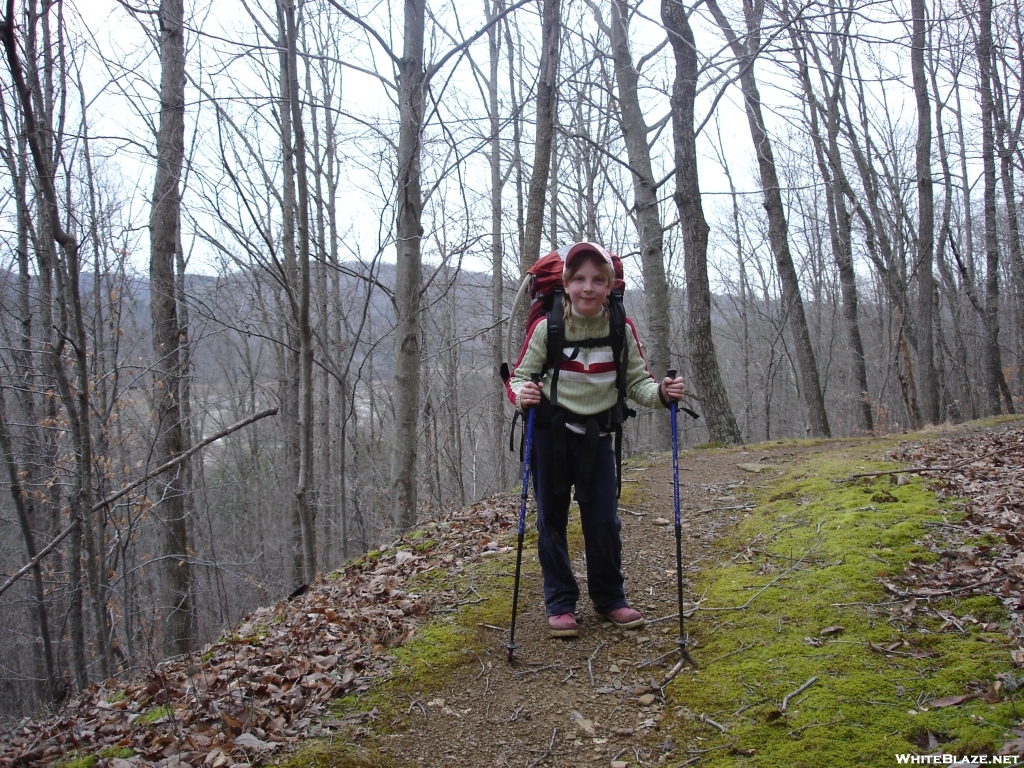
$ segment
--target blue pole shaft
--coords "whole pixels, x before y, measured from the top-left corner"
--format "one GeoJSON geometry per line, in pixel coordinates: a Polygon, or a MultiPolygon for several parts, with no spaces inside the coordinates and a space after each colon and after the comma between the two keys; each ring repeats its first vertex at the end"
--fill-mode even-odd
{"type": "MultiPolygon", "coordinates": [[[[681,542],[681,518],[679,484],[677,416],[678,406],[677,401],[673,400],[669,404],[671,420],[672,440],[673,485],[674,495],[674,520],[676,547],[677,573],[677,598],[679,614],[679,636],[677,643],[681,657],[680,664],[688,661],[695,669],[697,665],[688,652],[684,626],[684,607],[683,594],[681,542]]],[[[668,378],[675,379],[677,371],[670,369],[667,373],[668,378]]]]}
{"type": "MultiPolygon", "coordinates": [[[[521,504],[519,513],[517,539],[517,549],[509,642],[506,646],[509,660],[512,661],[514,653],[517,647],[514,641],[517,614],[522,554],[524,539],[526,511],[529,491],[529,480],[534,420],[536,407],[529,407],[527,415],[521,497],[521,504]]],[[[539,374],[534,374],[530,377],[536,384],[539,380],[539,374]]]]}

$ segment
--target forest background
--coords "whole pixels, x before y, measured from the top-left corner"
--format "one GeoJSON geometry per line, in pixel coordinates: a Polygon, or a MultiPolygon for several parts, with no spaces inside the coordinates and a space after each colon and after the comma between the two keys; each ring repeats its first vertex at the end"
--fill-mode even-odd
{"type": "MultiPolygon", "coordinates": [[[[526,267],[550,249],[582,239],[603,243],[627,262],[628,310],[640,328],[652,372],[680,368],[702,419],[684,429],[683,444],[734,443],[790,436],[867,435],[1015,410],[1024,391],[1024,261],[1020,236],[1024,47],[1020,5],[989,0],[664,1],[482,0],[481,4],[320,0],[185,5],[183,0],[124,1],[101,14],[94,3],[6,0],[3,25],[0,347],[0,451],[8,493],[0,501],[0,721],[59,704],[91,682],[148,667],[165,655],[189,652],[252,609],[287,595],[340,563],[450,509],[511,487],[519,456],[507,448],[511,417],[497,369],[507,356],[505,323],[526,267]]],[[[641,412],[626,428],[627,453],[666,448],[664,413],[641,412]]]]}

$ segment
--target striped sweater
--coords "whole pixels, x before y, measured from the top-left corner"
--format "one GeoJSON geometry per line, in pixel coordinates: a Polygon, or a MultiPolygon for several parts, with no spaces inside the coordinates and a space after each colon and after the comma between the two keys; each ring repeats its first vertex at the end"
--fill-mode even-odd
{"type": "MultiPolygon", "coordinates": [[[[610,345],[586,348],[578,348],[571,342],[591,338],[607,337],[610,332],[607,311],[589,319],[572,311],[573,325],[565,328],[565,356],[570,357],[578,350],[575,359],[562,361],[557,388],[558,405],[581,416],[597,414],[612,407],[617,399],[615,366],[610,345]]],[[[665,408],[659,397],[660,383],[649,373],[633,322],[626,318],[626,339],[628,354],[626,377],[626,392],[628,397],[642,406],[653,408],[665,408]]],[[[512,375],[506,385],[506,393],[511,403],[519,409],[518,394],[523,384],[530,380],[530,371],[541,371],[547,358],[547,318],[542,316],[528,331],[528,342],[524,347],[512,375]]],[[[543,370],[542,396],[549,397],[553,368],[543,370]]]]}

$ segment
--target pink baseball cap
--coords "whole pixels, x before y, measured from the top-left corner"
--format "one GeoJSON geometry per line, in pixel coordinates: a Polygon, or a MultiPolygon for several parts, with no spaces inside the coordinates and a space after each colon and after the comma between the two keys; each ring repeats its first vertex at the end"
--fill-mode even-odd
{"type": "Polygon", "coordinates": [[[563,260],[565,271],[569,271],[583,254],[593,254],[597,256],[599,260],[614,268],[614,264],[610,253],[602,246],[598,244],[589,242],[579,242],[562,248],[558,251],[563,260]]]}

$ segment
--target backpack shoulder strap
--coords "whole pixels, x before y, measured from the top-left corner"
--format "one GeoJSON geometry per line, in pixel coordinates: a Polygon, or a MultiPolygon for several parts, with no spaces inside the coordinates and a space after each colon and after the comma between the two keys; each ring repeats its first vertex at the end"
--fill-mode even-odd
{"type": "Polygon", "coordinates": [[[564,355],[565,339],[565,325],[563,303],[564,292],[560,286],[552,291],[551,303],[547,310],[547,348],[545,366],[552,369],[551,388],[549,398],[552,405],[558,405],[557,394],[557,387],[562,359],[564,355]]]}
{"type": "MultiPolygon", "coordinates": [[[[609,303],[610,315],[609,322],[611,346],[616,369],[616,384],[618,395],[618,405],[625,409],[626,399],[626,377],[628,365],[628,345],[625,340],[628,332],[622,289],[613,289],[609,303]]],[[[624,411],[621,421],[627,417],[624,411]]]]}

